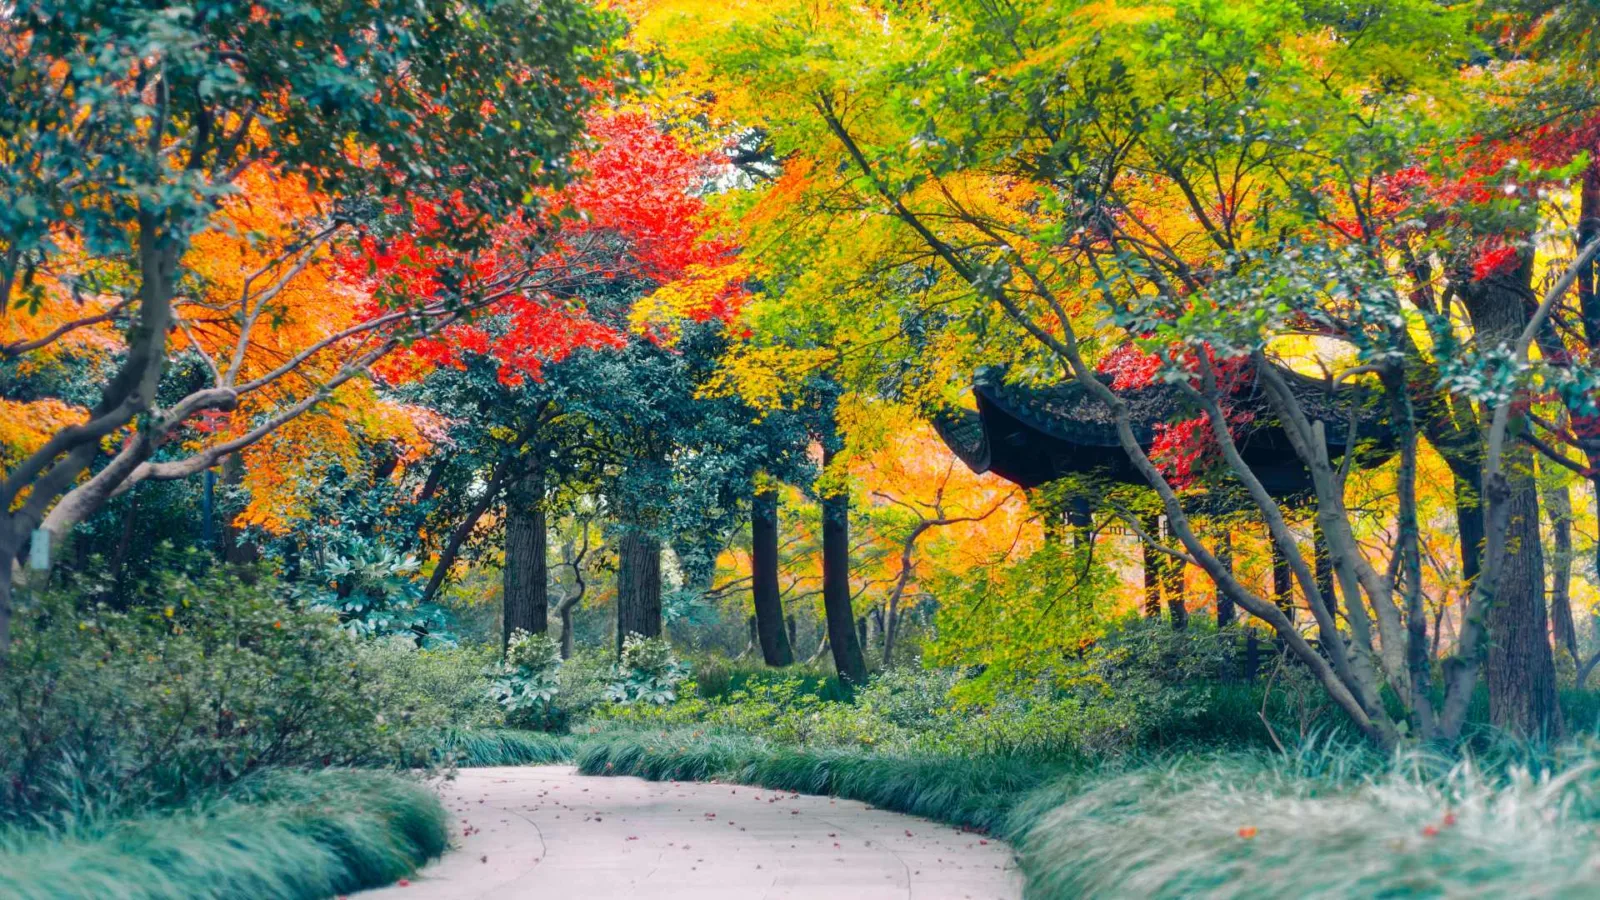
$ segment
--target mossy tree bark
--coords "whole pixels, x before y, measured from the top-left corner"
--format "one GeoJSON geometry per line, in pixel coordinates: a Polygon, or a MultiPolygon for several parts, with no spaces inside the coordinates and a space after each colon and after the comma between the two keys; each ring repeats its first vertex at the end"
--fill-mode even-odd
{"type": "MultiPolygon", "coordinates": [[[[1507,444],[1503,464],[1509,490],[1509,518],[1505,537],[1507,553],[1487,618],[1489,641],[1486,670],[1492,724],[1520,734],[1556,735],[1561,729],[1544,596],[1544,560],[1539,528],[1538,488],[1534,477],[1532,451],[1520,441],[1507,444]]],[[[1462,284],[1461,295],[1482,346],[1513,341],[1528,321],[1528,303],[1535,299],[1531,287],[1532,261],[1526,257],[1516,271],[1462,284]]],[[[1463,534],[1464,553],[1468,536],[1463,534]]]]}

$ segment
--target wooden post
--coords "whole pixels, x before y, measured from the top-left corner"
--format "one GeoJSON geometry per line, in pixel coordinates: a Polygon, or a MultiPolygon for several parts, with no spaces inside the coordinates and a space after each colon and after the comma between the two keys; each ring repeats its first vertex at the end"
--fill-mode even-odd
{"type": "MultiPolygon", "coordinates": [[[[1231,625],[1235,619],[1235,603],[1219,584],[1216,590],[1216,621],[1219,628],[1231,625]]],[[[1233,553],[1231,528],[1224,524],[1218,533],[1216,555],[1230,573],[1233,573],[1233,553]]]]}
{"type": "Polygon", "coordinates": [[[1292,623],[1295,619],[1295,611],[1293,599],[1291,571],[1287,558],[1281,551],[1276,542],[1269,537],[1268,541],[1271,551],[1273,594],[1276,605],[1282,610],[1292,623]]]}
{"type": "MultiPolygon", "coordinates": [[[[1160,617],[1161,596],[1162,556],[1148,541],[1142,541],[1143,584],[1145,601],[1144,614],[1147,619],[1156,619],[1160,617]]],[[[1145,531],[1152,539],[1156,539],[1160,532],[1160,519],[1155,514],[1145,515],[1142,525],[1145,531]]]]}
{"type": "MultiPolygon", "coordinates": [[[[1165,595],[1173,629],[1182,630],[1186,628],[1188,619],[1184,590],[1185,562],[1175,558],[1164,558],[1161,563],[1163,571],[1162,580],[1162,590],[1165,595]]],[[[1164,540],[1170,544],[1172,540],[1171,528],[1167,519],[1164,515],[1161,519],[1164,540]]]]}

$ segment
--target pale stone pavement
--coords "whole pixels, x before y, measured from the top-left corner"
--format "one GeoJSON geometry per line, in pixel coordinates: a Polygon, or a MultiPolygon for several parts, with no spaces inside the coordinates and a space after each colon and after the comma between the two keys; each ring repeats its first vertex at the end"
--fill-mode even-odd
{"type": "Polygon", "coordinates": [[[929,821],[871,808],[858,802],[725,784],[655,783],[629,777],[586,777],[565,766],[464,769],[440,788],[457,830],[453,850],[404,884],[361,894],[359,900],[508,900],[512,898],[696,900],[995,900],[1021,897],[1021,880],[1010,847],[1003,842],[929,821]]]}

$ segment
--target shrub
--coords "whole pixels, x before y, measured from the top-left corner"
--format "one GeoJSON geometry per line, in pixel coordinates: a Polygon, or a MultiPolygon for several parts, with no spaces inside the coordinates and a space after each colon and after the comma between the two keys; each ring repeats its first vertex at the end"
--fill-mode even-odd
{"type": "Polygon", "coordinates": [[[248,584],[222,575],[168,577],[160,608],[122,612],[80,602],[77,590],[53,591],[18,606],[12,655],[0,678],[0,805],[6,816],[92,814],[180,800],[210,786],[227,784],[267,766],[353,764],[414,757],[419,729],[443,723],[418,721],[408,711],[383,708],[384,683],[366,670],[357,640],[340,627],[334,615],[286,606],[271,581],[248,584]]]}
{"type": "Polygon", "coordinates": [[[608,698],[623,704],[642,703],[658,705],[670,704],[677,699],[679,686],[689,675],[689,669],[678,661],[669,643],[664,638],[649,638],[636,634],[629,634],[625,639],[615,680],[607,690],[608,698]]]}
{"type": "Polygon", "coordinates": [[[413,557],[371,539],[349,535],[335,544],[336,549],[324,547],[317,555],[312,578],[292,586],[298,601],[332,610],[350,632],[363,636],[401,635],[412,639],[418,646],[439,647],[457,643],[449,611],[435,603],[422,603],[423,583],[416,578],[421,564],[413,557]]]}
{"type": "Polygon", "coordinates": [[[850,700],[852,693],[833,672],[831,662],[823,665],[799,664],[780,669],[769,668],[758,660],[732,660],[715,657],[703,657],[694,663],[694,679],[699,697],[709,700],[726,700],[734,691],[748,688],[754,684],[771,683],[792,678],[800,681],[802,691],[816,695],[821,700],[840,701],[850,700]]]}
{"type": "Polygon", "coordinates": [[[548,730],[559,724],[554,703],[560,688],[559,674],[562,664],[559,639],[547,633],[533,634],[519,628],[509,638],[505,660],[495,669],[489,692],[505,710],[511,724],[548,730]]]}
{"type": "Polygon", "coordinates": [[[579,648],[560,666],[558,695],[561,707],[569,719],[580,718],[610,704],[606,692],[615,675],[615,663],[609,650],[598,648],[579,648]]]}
{"type": "Polygon", "coordinates": [[[463,645],[419,650],[409,638],[395,637],[361,642],[360,655],[363,669],[377,680],[378,705],[389,716],[398,715],[403,723],[415,723],[419,726],[446,728],[495,728],[505,725],[505,711],[485,687],[489,683],[484,672],[495,664],[495,648],[485,645],[463,645]]]}

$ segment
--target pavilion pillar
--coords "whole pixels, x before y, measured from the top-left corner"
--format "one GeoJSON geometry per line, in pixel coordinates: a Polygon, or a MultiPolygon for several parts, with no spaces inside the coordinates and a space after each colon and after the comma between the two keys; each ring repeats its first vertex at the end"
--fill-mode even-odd
{"type": "MultiPolygon", "coordinates": [[[[1145,617],[1151,619],[1159,619],[1161,611],[1161,588],[1162,560],[1160,552],[1153,547],[1150,541],[1141,541],[1143,572],[1143,583],[1145,599],[1144,610],[1145,617]]],[[[1157,539],[1160,533],[1160,518],[1154,514],[1148,514],[1143,517],[1142,525],[1147,535],[1153,540],[1157,539]]]]}
{"type": "Polygon", "coordinates": [[[1321,593],[1329,611],[1330,617],[1337,617],[1338,606],[1334,583],[1334,576],[1326,538],[1320,523],[1316,523],[1313,530],[1315,577],[1319,592],[1321,593]]]}
{"type": "Polygon", "coordinates": [[[1293,600],[1291,570],[1288,560],[1276,543],[1270,536],[1268,541],[1271,552],[1273,596],[1276,604],[1293,623],[1295,617],[1293,600]]]}
{"type": "MultiPolygon", "coordinates": [[[[1184,589],[1185,564],[1182,560],[1174,558],[1165,558],[1161,560],[1162,572],[1162,589],[1166,597],[1169,614],[1174,630],[1186,629],[1188,618],[1184,589]]],[[[1161,520],[1163,527],[1163,539],[1170,544],[1174,542],[1170,522],[1164,515],[1161,520]]]]}
{"type": "MultiPolygon", "coordinates": [[[[1216,587],[1216,622],[1219,629],[1234,624],[1236,614],[1234,602],[1219,582],[1216,587]]],[[[1233,560],[1232,529],[1224,524],[1217,533],[1215,555],[1229,573],[1233,573],[1233,560]]]]}
{"type": "Polygon", "coordinates": [[[1088,498],[1081,496],[1075,496],[1070,499],[1066,518],[1072,538],[1074,549],[1083,549],[1091,538],[1092,518],[1092,510],[1088,498]]]}

